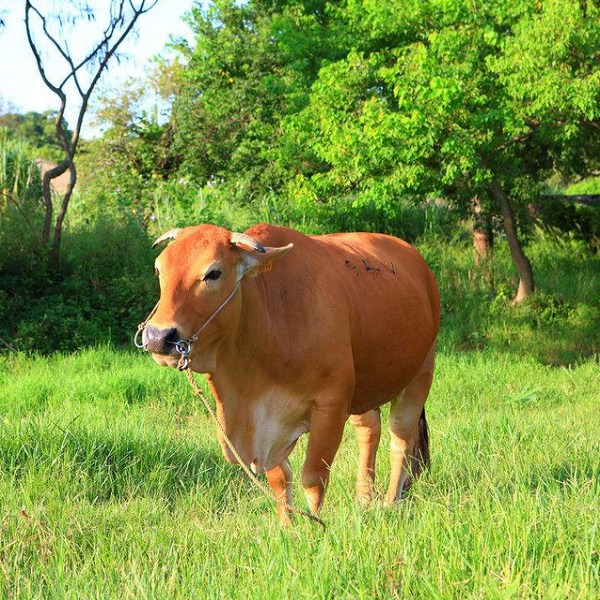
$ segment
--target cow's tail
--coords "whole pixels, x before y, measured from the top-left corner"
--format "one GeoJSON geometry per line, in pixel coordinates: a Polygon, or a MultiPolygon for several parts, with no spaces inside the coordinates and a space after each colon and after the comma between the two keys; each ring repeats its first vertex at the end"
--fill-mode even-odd
{"type": "Polygon", "coordinates": [[[429,467],[430,462],[429,439],[428,425],[426,419],[425,408],[423,408],[419,419],[418,430],[418,438],[411,458],[410,471],[410,475],[404,486],[404,491],[408,490],[416,479],[423,471],[429,467]]]}
{"type": "Polygon", "coordinates": [[[419,419],[418,432],[418,438],[415,453],[416,462],[420,465],[419,473],[420,472],[429,467],[430,462],[429,439],[428,425],[427,425],[425,409],[424,406],[419,419]]]}

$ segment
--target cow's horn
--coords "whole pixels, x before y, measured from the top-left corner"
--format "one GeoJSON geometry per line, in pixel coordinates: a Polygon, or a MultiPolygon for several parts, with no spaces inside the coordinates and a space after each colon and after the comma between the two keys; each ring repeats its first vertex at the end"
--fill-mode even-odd
{"type": "Polygon", "coordinates": [[[180,229],[176,228],[178,229],[174,229],[170,230],[163,234],[154,241],[152,245],[152,248],[154,248],[161,243],[167,240],[172,239],[176,239],[176,238],[180,231],[180,229]]]}
{"type": "Polygon", "coordinates": [[[265,248],[258,241],[254,239],[250,236],[246,234],[240,233],[233,233],[231,239],[231,244],[236,245],[239,243],[252,248],[262,253],[266,253],[265,248]]]}

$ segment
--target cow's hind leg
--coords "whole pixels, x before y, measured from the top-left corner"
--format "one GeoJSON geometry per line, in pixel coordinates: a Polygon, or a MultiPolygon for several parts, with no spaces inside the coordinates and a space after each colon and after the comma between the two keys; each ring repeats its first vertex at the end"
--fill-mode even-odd
{"type": "Polygon", "coordinates": [[[367,504],[372,500],[373,489],[375,477],[375,467],[376,455],[380,440],[381,426],[380,410],[376,409],[360,415],[351,415],[350,420],[356,431],[359,448],[359,459],[356,489],[356,497],[359,502],[367,504]]]}
{"type": "Polygon", "coordinates": [[[390,414],[391,448],[391,470],[390,481],[386,497],[386,503],[391,504],[399,500],[402,496],[402,492],[408,488],[412,482],[429,462],[428,434],[425,416],[424,405],[432,385],[435,350],[435,345],[431,350],[418,374],[399,396],[391,403],[390,414]]]}
{"type": "Polygon", "coordinates": [[[286,458],[281,464],[266,472],[267,480],[274,493],[278,500],[277,509],[278,519],[281,526],[289,526],[291,523],[289,506],[291,506],[292,498],[292,486],[293,474],[289,462],[286,458]]]}

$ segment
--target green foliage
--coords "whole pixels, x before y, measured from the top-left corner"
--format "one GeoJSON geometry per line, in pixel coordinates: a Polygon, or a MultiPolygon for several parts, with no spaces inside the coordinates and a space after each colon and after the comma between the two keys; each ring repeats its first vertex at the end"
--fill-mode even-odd
{"type": "Polygon", "coordinates": [[[509,306],[510,291],[515,285],[510,266],[510,257],[506,248],[496,247],[491,261],[476,268],[473,262],[473,252],[468,235],[457,237],[451,242],[430,235],[418,241],[418,246],[436,274],[440,288],[442,305],[441,347],[448,350],[495,350],[519,356],[528,355],[545,364],[567,364],[600,353],[600,258],[580,239],[547,229],[537,228],[527,247],[539,279],[539,290],[522,306],[515,308],[509,306]]]}
{"type": "Polygon", "coordinates": [[[333,32],[327,27],[326,2],[263,2],[259,0],[242,4],[230,1],[215,2],[205,10],[194,9],[192,23],[197,36],[196,44],[183,75],[183,86],[174,106],[175,147],[182,160],[182,171],[201,186],[207,183],[217,186],[229,179],[250,183],[250,193],[267,193],[271,190],[278,191],[289,176],[290,162],[297,159],[299,149],[287,147],[288,141],[282,138],[282,124],[287,115],[297,112],[306,104],[310,88],[323,61],[340,53],[335,46],[333,32]]]}
{"type": "MultiPolygon", "coordinates": [[[[39,158],[51,161],[60,161],[63,157],[63,151],[57,139],[55,122],[57,114],[53,111],[48,111],[41,113],[31,111],[24,114],[6,112],[0,115],[0,130],[6,130],[6,135],[15,139],[22,139],[27,143],[29,150],[29,159],[39,158]]],[[[65,131],[69,134],[66,122],[62,121],[65,131]]]]}
{"type": "Polygon", "coordinates": [[[12,347],[46,353],[58,350],[73,350],[107,340],[120,344],[129,344],[135,331],[135,325],[151,307],[158,291],[151,269],[153,259],[146,234],[138,225],[132,222],[125,224],[99,219],[82,231],[68,232],[64,241],[64,256],[59,273],[51,269],[44,254],[31,252],[18,247],[9,239],[5,241],[12,250],[10,255],[1,254],[0,269],[0,337],[12,347]]]}
{"type": "Polygon", "coordinates": [[[598,7],[569,0],[558,0],[538,5],[525,2],[475,4],[461,0],[408,3],[398,12],[395,2],[349,2],[342,5],[326,2],[236,3],[224,0],[194,11],[191,20],[197,35],[195,48],[187,52],[172,116],[175,151],[183,177],[199,188],[211,187],[211,196],[238,206],[267,204],[278,221],[297,224],[305,230],[322,231],[331,221],[341,230],[353,228],[404,232],[397,219],[417,200],[443,197],[462,217],[469,215],[472,197],[478,196],[486,211],[494,216],[499,211],[488,192],[491,179],[509,194],[523,233],[527,233],[526,204],[538,201],[544,179],[558,167],[568,176],[587,173],[597,167],[599,110],[597,98],[598,60],[598,7]]]}
{"type": "Polygon", "coordinates": [[[147,219],[151,214],[152,196],[159,183],[165,180],[173,173],[177,160],[171,151],[172,131],[169,124],[160,119],[158,95],[160,82],[154,81],[152,87],[135,80],[129,80],[123,91],[114,97],[109,96],[98,99],[95,114],[96,124],[104,129],[103,135],[97,139],[82,143],[78,163],[80,194],[78,213],[87,215],[106,214],[121,217],[133,214],[140,220],[147,219]],[[155,96],[149,105],[151,95],[155,96]]]}
{"type": "Polygon", "coordinates": [[[103,100],[97,114],[107,130],[101,139],[89,145],[80,167],[85,209],[131,214],[151,228],[160,215],[202,216],[246,223],[246,212],[269,216],[269,221],[294,224],[308,231],[359,229],[390,231],[414,239],[423,228],[405,225],[405,217],[417,200],[443,197],[455,216],[469,216],[472,198],[478,195],[490,221],[498,224],[496,203],[489,198],[488,185],[492,178],[510,195],[523,234],[528,234],[527,203],[537,203],[544,188],[541,183],[558,165],[566,174],[583,173],[596,167],[598,114],[593,85],[598,76],[597,7],[564,0],[537,5],[526,2],[475,5],[461,0],[409,3],[399,12],[393,2],[332,4],[323,0],[237,3],[223,0],[193,10],[189,18],[197,37],[193,49],[179,45],[180,60],[161,62],[155,74],[142,86],[130,83],[120,97],[103,100]],[[149,88],[174,101],[169,123],[161,124],[144,106],[149,88]],[[241,218],[220,217],[226,204],[241,218]]]}
{"type": "Polygon", "coordinates": [[[173,227],[184,227],[192,224],[209,223],[225,227],[233,231],[243,231],[255,222],[260,214],[260,207],[256,204],[240,201],[240,197],[244,198],[243,182],[236,181],[237,189],[232,189],[230,194],[226,194],[222,188],[217,192],[213,186],[207,185],[199,189],[192,184],[187,178],[182,177],[175,181],[171,180],[159,183],[155,189],[152,200],[152,220],[148,225],[148,229],[154,237],[173,227]]]}
{"type": "Polygon", "coordinates": [[[600,194],[600,177],[592,177],[569,185],[565,191],[566,194],[581,195],[596,195],[600,194]]]}
{"type": "Polygon", "coordinates": [[[307,107],[293,119],[292,133],[301,132],[303,141],[327,167],[309,177],[318,198],[346,197],[355,202],[362,197],[389,205],[403,195],[431,196],[440,193],[463,207],[474,195],[486,196],[488,179],[495,178],[515,197],[527,202],[524,191],[531,192],[557,160],[565,171],[587,170],[597,163],[597,136],[593,134],[600,115],[597,99],[599,19],[597,6],[590,6],[585,16],[579,2],[563,0],[536,5],[527,2],[474,4],[459,0],[411,4],[401,11],[393,10],[393,2],[350,3],[335,14],[356,29],[353,48],[344,58],[321,68],[307,107]],[[557,37],[563,50],[556,55],[557,37]]]}
{"type": "Polygon", "coordinates": [[[600,55],[600,7],[595,3],[584,3],[574,0],[552,0],[529,12],[515,24],[512,35],[503,39],[502,54],[490,61],[490,69],[497,74],[505,90],[506,113],[512,117],[507,122],[512,134],[518,135],[534,129],[538,146],[537,153],[545,148],[553,162],[553,167],[561,171],[564,176],[583,173],[589,168],[598,166],[599,146],[594,124],[598,123],[600,112],[600,71],[597,66],[600,55]]]}

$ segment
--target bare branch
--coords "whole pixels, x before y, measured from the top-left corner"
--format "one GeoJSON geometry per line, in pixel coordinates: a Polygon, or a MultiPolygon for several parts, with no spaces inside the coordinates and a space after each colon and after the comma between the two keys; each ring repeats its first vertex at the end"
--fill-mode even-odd
{"type": "MultiPolygon", "coordinates": [[[[109,61],[116,53],[121,44],[133,29],[139,17],[153,8],[159,0],[142,0],[138,3],[128,0],[111,0],[109,9],[110,18],[99,42],[78,64],[74,62],[67,41],[60,42],[49,30],[46,17],[32,4],[31,0],[26,0],[25,9],[25,20],[28,40],[44,83],[60,98],[60,106],[56,121],[57,135],[65,153],[65,158],[61,163],[44,174],[42,182],[42,188],[46,212],[44,222],[42,240],[46,245],[49,241],[53,215],[53,203],[50,186],[51,180],[69,170],[70,176],[68,185],[56,217],[52,242],[50,249],[50,257],[53,263],[57,264],[63,221],[66,215],[70,199],[77,180],[77,174],[74,159],[80,136],[84,117],[87,110],[90,97],[109,61]],[[32,34],[31,15],[35,15],[40,19],[43,32],[46,38],[68,65],[68,72],[58,87],[47,78],[41,56],[32,34]],[[67,98],[64,89],[71,78],[80,96],[81,102],[71,139],[68,140],[63,124],[67,98]],[[90,64],[95,68],[90,70],[91,79],[87,86],[82,84],[79,74],[81,69],[90,64]]],[[[80,16],[87,16],[88,20],[94,20],[94,15],[90,7],[86,5],[80,10],[80,16]]],[[[59,24],[63,19],[59,14],[59,24]]]]}
{"type": "Polygon", "coordinates": [[[511,146],[522,142],[527,140],[533,135],[534,131],[532,130],[518,136],[516,136],[505,142],[496,147],[496,151],[502,151],[511,146]]]}
{"type": "Polygon", "coordinates": [[[10,350],[13,352],[18,353],[19,351],[17,348],[2,338],[0,338],[0,342],[10,350]]]}
{"type": "Polygon", "coordinates": [[[65,96],[61,89],[52,84],[47,77],[44,69],[40,54],[34,41],[31,32],[30,25],[29,12],[32,10],[36,10],[31,4],[29,0],[27,0],[25,8],[25,19],[26,31],[29,44],[37,64],[38,70],[44,82],[48,88],[60,97],[65,96]]]}
{"type": "Polygon", "coordinates": [[[542,197],[547,200],[567,202],[571,202],[588,205],[590,206],[595,205],[600,205],[600,195],[596,194],[549,194],[542,197]]]}
{"type": "MultiPolygon", "coordinates": [[[[134,13],[127,27],[126,27],[111,48],[109,44],[110,38],[105,37],[97,47],[97,52],[104,44],[107,48],[107,51],[100,63],[96,73],[83,97],[82,105],[73,135],[72,142],[74,151],[78,142],[83,119],[89,100],[90,96],[101,76],[108,62],[135,25],[139,17],[147,12],[157,4],[158,0],[153,0],[146,9],[146,0],[142,0],[139,9],[135,9],[134,13]]],[[[123,0],[121,0],[119,12],[119,17],[122,17],[123,0]]]]}
{"type": "Polygon", "coordinates": [[[47,25],[47,20],[36,7],[31,4],[29,0],[28,0],[27,5],[37,14],[41,21],[43,30],[46,37],[69,65],[71,69],[71,74],[58,86],[61,90],[65,84],[72,76],[80,94],[83,94],[78,80],[75,75],[76,71],[74,63],[68,50],[68,44],[65,42],[66,49],[64,49],[49,31],[47,25]]]}

